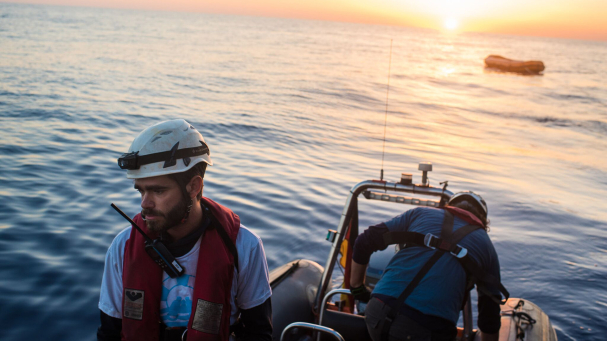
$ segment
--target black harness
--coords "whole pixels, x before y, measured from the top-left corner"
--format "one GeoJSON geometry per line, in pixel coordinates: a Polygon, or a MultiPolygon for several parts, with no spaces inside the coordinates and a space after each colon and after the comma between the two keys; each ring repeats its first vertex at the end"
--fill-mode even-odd
{"type": "Polygon", "coordinates": [[[400,308],[409,296],[419,284],[423,278],[439,259],[447,252],[454,256],[462,266],[466,272],[468,279],[467,289],[471,289],[476,284],[479,291],[483,293],[495,301],[500,304],[504,304],[508,299],[510,294],[496,277],[486,272],[471,258],[466,249],[457,244],[466,236],[481,227],[477,225],[467,225],[453,232],[454,217],[449,211],[445,210],[445,215],[442,226],[441,233],[441,238],[437,237],[430,233],[425,235],[417,232],[389,232],[384,234],[383,238],[385,246],[393,244],[405,244],[405,247],[421,246],[437,250],[422,267],[398,298],[396,302],[391,308],[386,317],[382,328],[381,339],[387,341],[392,323],[398,314],[400,308]],[[485,288],[487,284],[497,287],[506,299],[500,301],[485,288]]]}

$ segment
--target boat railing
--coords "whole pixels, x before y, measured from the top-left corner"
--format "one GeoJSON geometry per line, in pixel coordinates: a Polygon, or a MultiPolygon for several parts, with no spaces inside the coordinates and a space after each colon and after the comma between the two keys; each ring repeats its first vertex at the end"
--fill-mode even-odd
{"type": "Polygon", "coordinates": [[[330,328],[315,324],[304,322],[295,322],[288,325],[283,331],[281,335],[280,341],[284,341],[286,335],[288,330],[295,328],[308,329],[314,331],[321,333],[329,334],[339,341],[345,341],[341,334],[334,330],[330,328]]]}
{"type": "Polygon", "coordinates": [[[362,194],[366,199],[420,206],[440,207],[454,194],[446,189],[446,184],[442,187],[437,187],[431,186],[427,183],[420,185],[409,183],[374,180],[367,180],[359,183],[352,187],[345,203],[337,230],[335,231],[331,248],[317,292],[314,308],[320,315],[324,306],[323,299],[328,288],[334,268],[341,246],[343,239],[347,231],[351,213],[351,210],[356,209],[353,204],[355,198],[362,194]],[[440,198],[440,201],[425,200],[417,197],[418,195],[427,196],[436,196],[440,198]],[[406,197],[387,193],[411,193],[416,197],[406,197]],[[382,193],[374,192],[371,190],[379,190],[384,192],[382,193]]]}
{"type": "MultiPolygon", "coordinates": [[[[337,294],[348,295],[352,295],[352,294],[349,289],[346,289],[341,288],[337,289],[334,289],[329,292],[324,296],[321,307],[319,316],[319,320],[318,324],[322,326],[323,324],[324,311],[326,310],[326,306],[327,302],[331,299],[331,297],[337,294]]],[[[317,338],[317,341],[320,341],[320,333],[317,338]]]]}

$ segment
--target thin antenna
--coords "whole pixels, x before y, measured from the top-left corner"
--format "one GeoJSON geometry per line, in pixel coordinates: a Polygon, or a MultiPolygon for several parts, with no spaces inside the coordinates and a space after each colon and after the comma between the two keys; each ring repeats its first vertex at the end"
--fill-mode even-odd
{"type": "Polygon", "coordinates": [[[132,224],[132,226],[136,228],[143,236],[146,241],[146,242],[153,243],[152,239],[148,237],[134,221],[127,215],[115,205],[116,204],[111,203],[111,207],[113,208],[127,220],[132,224]]]}
{"type": "Polygon", "coordinates": [[[380,181],[383,180],[383,175],[384,171],[383,167],[384,163],[385,147],[385,142],[386,130],[387,122],[388,104],[389,92],[390,84],[391,64],[392,44],[393,40],[391,39],[390,49],[389,66],[388,79],[387,84],[386,105],[385,114],[384,135],[383,139],[382,158],[382,162],[380,176],[380,181]]]}

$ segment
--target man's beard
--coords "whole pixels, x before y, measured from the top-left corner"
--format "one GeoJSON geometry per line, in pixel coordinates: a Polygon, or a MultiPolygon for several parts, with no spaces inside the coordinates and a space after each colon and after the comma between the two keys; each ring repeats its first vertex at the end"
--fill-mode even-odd
{"type": "Polygon", "coordinates": [[[165,232],[177,225],[181,223],[182,219],[184,218],[187,207],[186,201],[182,199],[166,214],[157,210],[149,209],[143,209],[141,213],[144,220],[146,215],[150,215],[164,218],[159,221],[157,220],[146,220],[146,224],[148,229],[152,232],[160,233],[165,232]]]}

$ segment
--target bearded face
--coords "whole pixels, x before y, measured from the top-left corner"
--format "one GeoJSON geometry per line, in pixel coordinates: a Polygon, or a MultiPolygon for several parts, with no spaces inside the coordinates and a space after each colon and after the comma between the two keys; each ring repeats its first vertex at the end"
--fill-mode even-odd
{"type": "Polygon", "coordinates": [[[163,212],[157,209],[141,209],[142,218],[146,221],[147,228],[152,232],[160,233],[165,232],[177,225],[181,223],[187,208],[187,203],[182,197],[175,205],[166,212],[163,212]],[[154,219],[148,219],[145,217],[152,217],[153,215],[154,219]]]}
{"type": "Polygon", "coordinates": [[[135,179],[134,186],[141,194],[141,213],[149,230],[158,233],[165,232],[178,225],[180,225],[185,215],[188,203],[184,197],[182,192],[177,182],[167,176],[158,176],[158,177],[135,179]]]}

